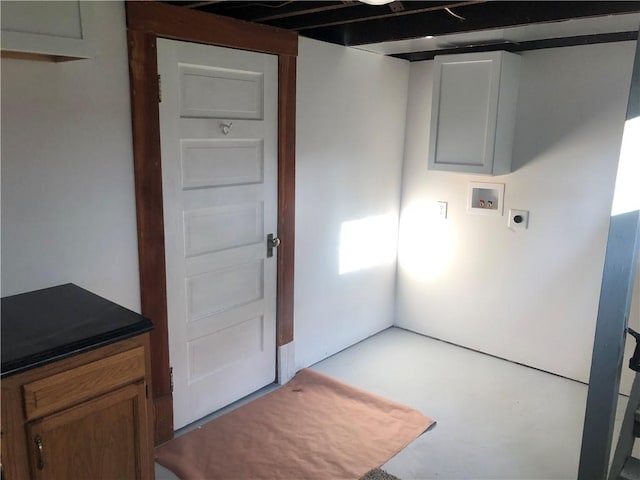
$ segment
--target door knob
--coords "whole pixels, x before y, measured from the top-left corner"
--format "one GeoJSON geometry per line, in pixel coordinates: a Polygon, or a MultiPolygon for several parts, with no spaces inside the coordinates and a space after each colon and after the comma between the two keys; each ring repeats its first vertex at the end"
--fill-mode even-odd
{"type": "Polygon", "coordinates": [[[230,120],[228,123],[221,122],[223,123],[220,124],[220,128],[222,132],[224,135],[228,135],[229,134],[233,124],[230,120]]]}
{"type": "Polygon", "coordinates": [[[273,249],[279,247],[280,243],[281,243],[280,239],[273,234],[268,234],[267,239],[267,258],[269,258],[273,256],[273,249]]]}

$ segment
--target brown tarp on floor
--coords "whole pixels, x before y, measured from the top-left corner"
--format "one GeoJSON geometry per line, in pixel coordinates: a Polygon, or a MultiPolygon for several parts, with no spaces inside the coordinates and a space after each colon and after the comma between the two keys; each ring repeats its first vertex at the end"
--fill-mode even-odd
{"type": "Polygon", "coordinates": [[[158,462],[171,470],[182,479],[248,479],[317,480],[358,479],[372,469],[381,465],[407,445],[435,422],[415,410],[371,394],[311,370],[303,369],[285,386],[216,419],[157,448],[156,457],[158,462]]]}

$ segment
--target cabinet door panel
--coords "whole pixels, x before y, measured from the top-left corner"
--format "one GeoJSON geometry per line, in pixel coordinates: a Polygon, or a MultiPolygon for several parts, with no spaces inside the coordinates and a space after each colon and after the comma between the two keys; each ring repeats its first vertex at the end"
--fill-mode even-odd
{"type": "Polygon", "coordinates": [[[433,89],[429,152],[429,169],[465,173],[498,175],[510,173],[519,73],[519,56],[506,52],[484,52],[463,54],[436,56],[434,61],[433,89]]]}
{"type": "Polygon", "coordinates": [[[20,52],[41,55],[50,55],[59,60],[68,60],[80,58],[89,58],[93,56],[91,43],[94,19],[94,2],[86,1],[21,1],[19,2],[2,2],[1,29],[1,40],[3,52],[20,52]]]}
{"type": "Polygon", "coordinates": [[[432,115],[430,155],[430,168],[434,169],[475,173],[492,173],[500,68],[500,56],[493,53],[444,56],[436,58],[432,115]]]}
{"type": "Polygon", "coordinates": [[[492,133],[494,127],[492,113],[492,77],[494,73],[494,67],[491,61],[466,62],[443,64],[441,70],[437,144],[436,145],[436,158],[438,163],[482,166],[488,161],[487,156],[492,155],[492,148],[487,143],[487,139],[492,133]]]}
{"type": "Polygon", "coordinates": [[[30,423],[27,427],[30,446],[31,469],[33,478],[40,480],[61,479],[126,479],[149,478],[148,464],[150,457],[148,439],[145,391],[144,383],[133,384],[77,406],[30,423]]]}

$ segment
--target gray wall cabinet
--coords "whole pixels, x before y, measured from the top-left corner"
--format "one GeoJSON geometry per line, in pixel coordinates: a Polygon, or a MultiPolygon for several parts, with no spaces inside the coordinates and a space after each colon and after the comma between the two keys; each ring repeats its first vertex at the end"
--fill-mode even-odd
{"type": "Polygon", "coordinates": [[[498,175],[510,172],[519,75],[520,57],[511,53],[499,51],[480,53],[436,56],[434,60],[434,78],[429,155],[429,169],[477,174],[498,175]]]}
{"type": "Polygon", "coordinates": [[[91,43],[94,2],[80,1],[22,1],[20,2],[1,2],[2,57],[60,61],[94,57],[91,43]]]}

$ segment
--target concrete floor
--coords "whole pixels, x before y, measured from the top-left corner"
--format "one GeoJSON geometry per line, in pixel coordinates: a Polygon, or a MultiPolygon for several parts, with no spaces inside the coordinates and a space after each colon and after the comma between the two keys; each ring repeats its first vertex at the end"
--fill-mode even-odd
{"type": "MultiPolygon", "coordinates": [[[[464,480],[576,480],[587,391],[586,385],[435,340],[397,328],[390,328],[315,365],[313,369],[374,393],[411,406],[437,421],[436,427],[420,437],[382,467],[390,473],[404,480],[464,480]]],[[[274,388],[267,388],[177,433],[183,433],[274,388]]],[[[626,403],[626,397],[620,396],[615,435],[616,440],[626,403]]],[[[156,479],[171,480],[178,478],[157,464],[156,479]]]]}

